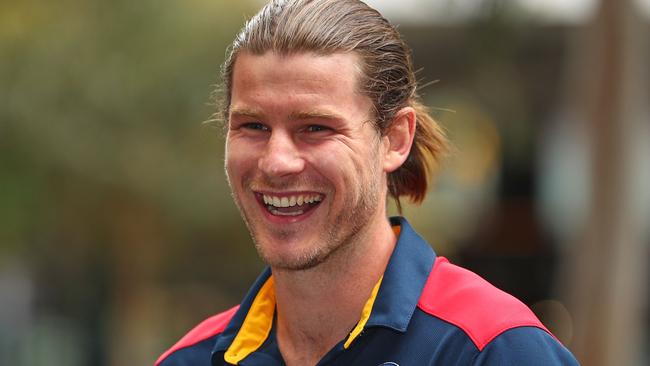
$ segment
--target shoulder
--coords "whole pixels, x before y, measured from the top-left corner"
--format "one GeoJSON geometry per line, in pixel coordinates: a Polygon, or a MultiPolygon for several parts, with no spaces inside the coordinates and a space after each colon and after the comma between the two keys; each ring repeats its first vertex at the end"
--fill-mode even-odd
{"type": "Polygon", "coordinates": [[[162,354],[155,363],[155,366],[159,365],[174,353],[182,349],[188,348],[221,333],[226,327],[240,306],[236,306],[228,310],[213,316],[201,322],[191,330],[169,349],[162,354]]]}
{"type": "Polygon", "coordinates": [[[516,298],[498,289],[474,273],[450,263],[446,258],[438,257],[427,280],[417,306],[424,312],[452,324],[461,329],[472,341],[480,352],[493,340],[508,330],[520,327],[532,327],[542,331],[553,337],[529,308],[516,298]]]}
{"type": "Polygon", "coordinates": [[[556,365],[565,365],[569,366],[580,365],[574,357],[568,350],[548,333],[536,327],[517,327],[505,331],[493,340],[479,353],[473,358],[473,365],[528,365],[533,366],[556,365]]]}

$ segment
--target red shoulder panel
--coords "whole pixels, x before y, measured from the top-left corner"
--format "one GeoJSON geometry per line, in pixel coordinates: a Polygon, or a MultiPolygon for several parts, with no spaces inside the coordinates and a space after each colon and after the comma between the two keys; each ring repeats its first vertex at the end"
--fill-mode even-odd
{"type": "Polygon", "coordinates": [[[444,257],[438,257],[430,274],[418,303],[418,307],[425,312],[457,326],[463,330],[471,339],[480,351],[496,337],[505,331],[519,326],[531,326],[540,328],[550,333],[527,306],[514,297],[498,289],[479,276],[472,272],[452,264],[444,257]]]}
{"type": "Polygon", "coordinates": [[[240,306],[238,305],[228,310],[213,316],[203,321],[191,330],[169,349],[160,356],[154,365],[157,366],[171,354],[180,349],[188,347],[208,338],[218,334],[223,331],[240,306]]]}

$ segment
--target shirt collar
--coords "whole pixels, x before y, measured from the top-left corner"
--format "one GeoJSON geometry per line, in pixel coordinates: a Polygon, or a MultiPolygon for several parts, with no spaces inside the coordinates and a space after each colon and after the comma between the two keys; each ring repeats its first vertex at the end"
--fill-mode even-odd
{"type": "MultiPolygon", "coordinates": [[[[267,267],[257,279],[244,298],[240,305],[240,307],[224,330],[217,338],[212,352],[213,364],[221,364],[213,358],[222,352],[228,351],[232,345],[239,345],[238,349],[232,348],[231,355],[236,353],[236,358],[242,359],[262,345],[268,335],[267,328],[270,332],[270,326],[272,326],[275,306],[275,296],[273,287],[267,285],[272,283],[271,270],[267,267]],[[242,333],[245,321],[249,324],[250,319],[255,319],[266,334],[258,333],[242,333]],[[234,342],[238,336],[248,338],[245,342],[234,342]],[[257,305],[261,302],[265,305],[272,304],[272,309],[264,305],[261,310],[257,305]],[[242,349],[241,345],[248,346],[242,349]],[[257,298],[261,299],[256,302],[257,298]]],[[[229,361],[230,363],[237,364],[236,362],[229,361]]]]}
{"type": "MultiPolygon", "coordinates": [[[[386,327],[405,333],[436,257],[435,253],[425,240],[418,235],[403,217],[390,217],[391,226],[399,226],[399,237],[384,274],[375,287],[362,312],[360,321],[345,341],[344,347],[348,348],[362,330],[371,327],[386,327]]],[[[225,358],[229,363],[236,364],[260,347],[267,338],[272,326],[275,308],[275,296],[271,272],[268,267],[258,278],[242,302],[240,307],[226,328],[217,339],[212,356],[225,351],[225,358]]]]}
{"type": "Polygon", "coordinates": [[[400,225],[400,232],[398,240],[383,277],[382,283],[370,316],[365,327],[384,326],[401,332],[405,332],[415,310],[422,291],[434,263],[436,255],[430,246],[410,225],[404,217],[391,217],[390,221],[393,226],[400,225]]]}

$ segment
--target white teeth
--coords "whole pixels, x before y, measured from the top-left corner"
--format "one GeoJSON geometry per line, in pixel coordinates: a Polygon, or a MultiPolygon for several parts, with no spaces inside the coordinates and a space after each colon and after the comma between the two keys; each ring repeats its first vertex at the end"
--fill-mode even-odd
{"type": "Polygon", "coordinates": [[[321,202],[323,198],[319,195],[300,195],[279,197],[275,196],[266,195],[262,195],[262,198],[265,205],[270,205],[283,208],[297,206],[295,205],[301,206],[307,203],[321,202]]]}

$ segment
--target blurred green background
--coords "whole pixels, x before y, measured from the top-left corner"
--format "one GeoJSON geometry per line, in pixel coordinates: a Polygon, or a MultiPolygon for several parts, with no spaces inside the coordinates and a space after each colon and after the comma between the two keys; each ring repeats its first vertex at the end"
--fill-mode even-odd
{"type": "MultiPolygon", "coordinates": [[[[256,12],[262,2],[213,0],[161,1],[27,0],[0,2],[0,365],[147,365],[199,321],[238,302],[263,267],[231,199],[223,171],[223,138],[220,128],[211,122],[219,70],[226,48],[246,19],[256,12]]],[[[511,0],[454,1],[442,0],[404,0],[399,2],[368,1],[396,23],[413,50],[425,101],[448,132],[456,148],[441,170],[436,186],[422,207],[405,207],[405,214],[441,254],[475,271],[528,303],[585,365],[647,364],[650,359],[647,262],[650,258],[650,139],[648,54],[650,49],[648,1],[581,0],[563,8],[558,1],[511,0]]]]}

